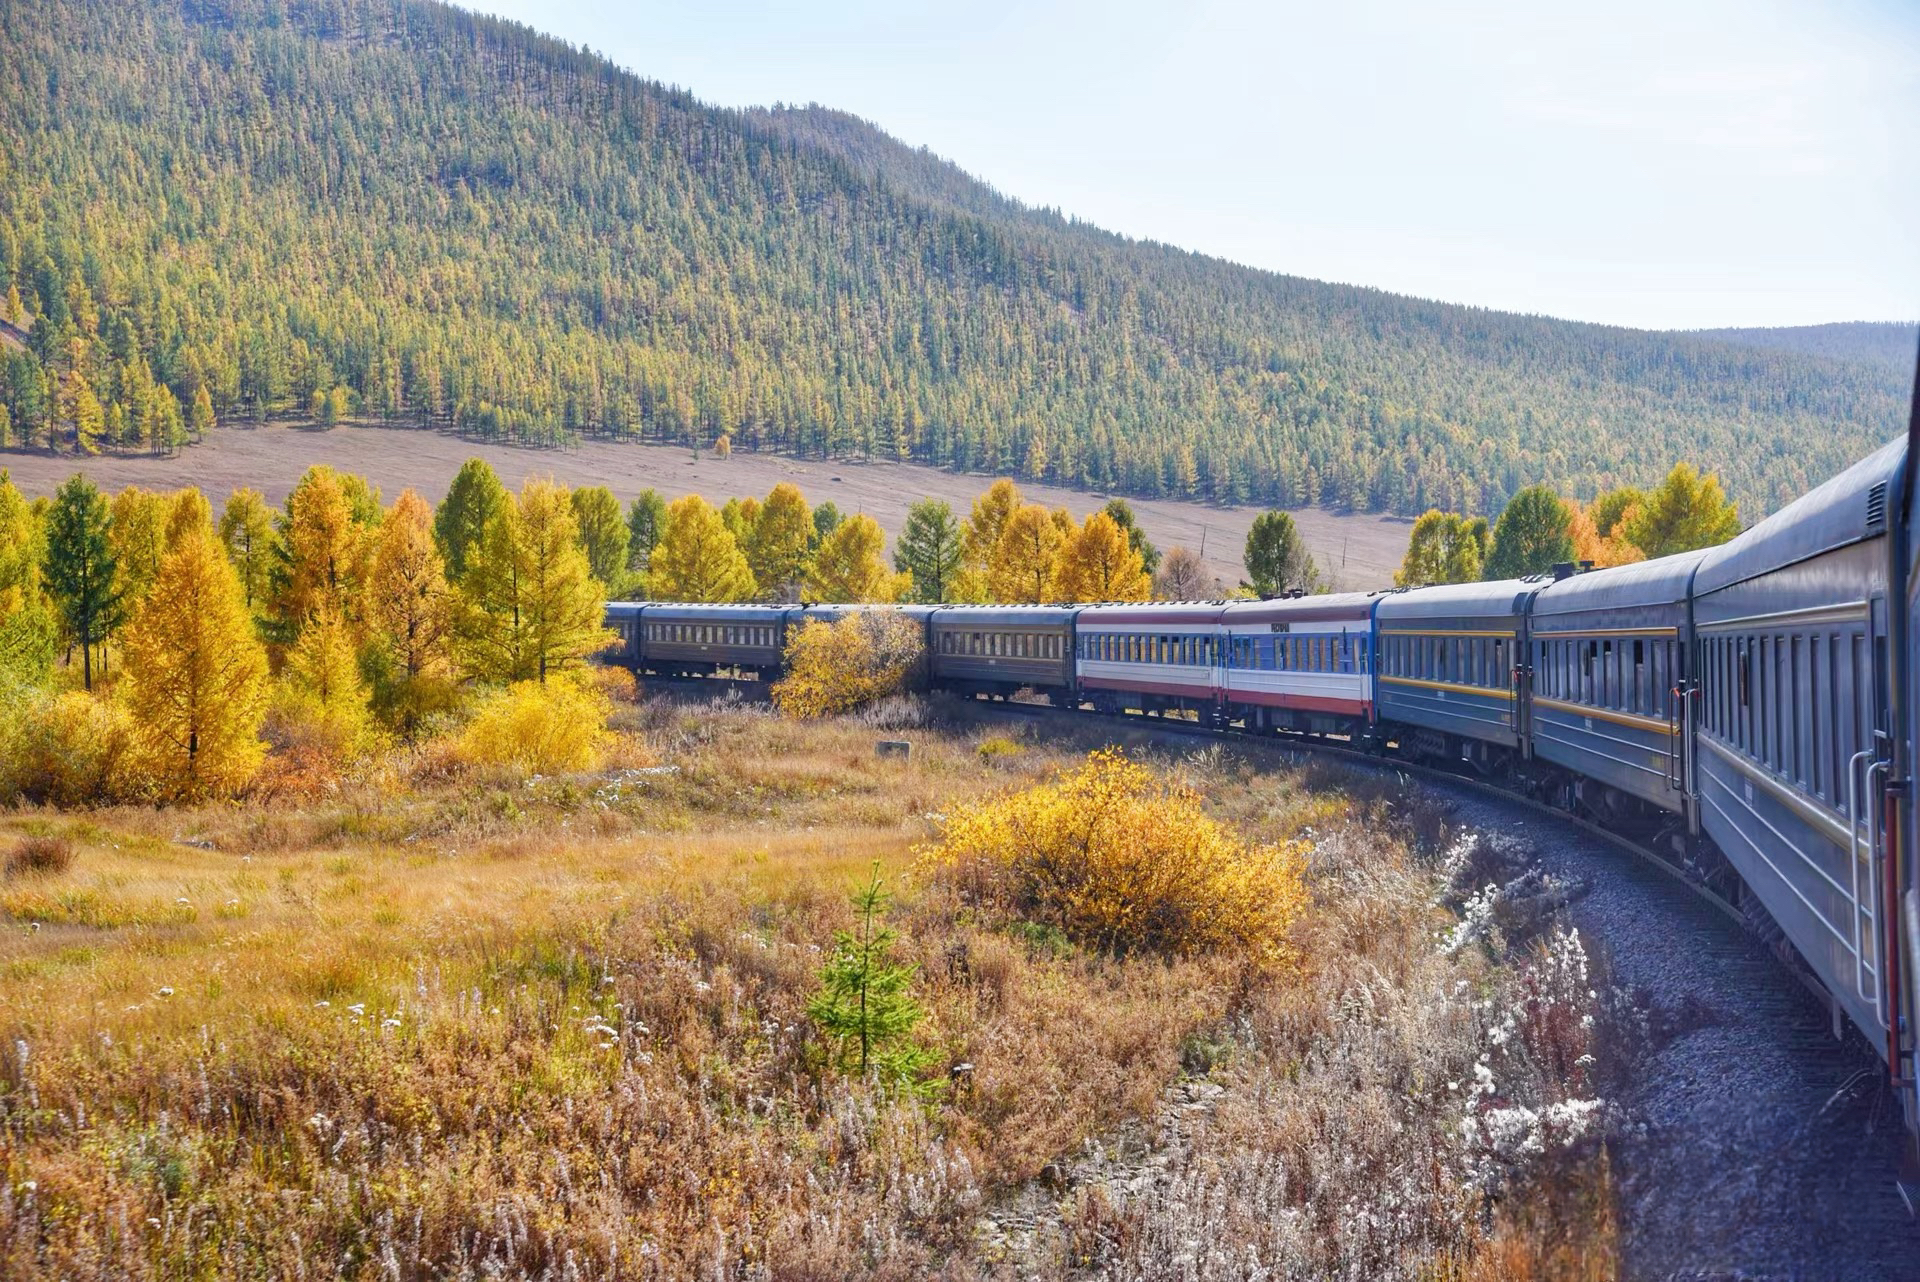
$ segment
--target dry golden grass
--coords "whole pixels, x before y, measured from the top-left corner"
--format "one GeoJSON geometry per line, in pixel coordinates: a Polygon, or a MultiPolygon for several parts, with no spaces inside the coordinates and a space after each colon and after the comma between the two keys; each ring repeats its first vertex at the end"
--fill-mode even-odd
{"type": "MultiPolygon", "coordinates": [[[[1075,948],[1044,930],[999,929],[974,921],[949,891],[913,881],[912,850],[958,802],[1042,779],[1112,736],[1096,728],[1049,743],[989,719],[907,730],[912,708],[887,709],[884,732],[857,718],[801,724],[755,708],[653,702],[616,713],[614,763],[597,773],[536,778],[421,755],[371,764],[303,794],[195,810],[24,811],[0,817],[0,845],[31,836],[71,842],[72,866],[0,883],[0,1276],[733,1277],[974,1276],[1012,1265],[977,1256],[982,1210],[1125,1121],[1150,1115],[1196,1054],[1250,1019],[1321,1028],[1327,977],[1382,963],[1382,939],[1429,941],[1445,917],[1413,871],[1385,880],[1312,927],[1312,949],[1337,954],[1296,985],[1220,957],[1124,959],[1075,948]],[[921,1035],[941,1066],[972,1065],[933,1103],[899,1100],[824,1072],[803,1008],[834,930],[850,923],[845,891],[876,859],[900,894],[892,919],[930,1015],[921,1035]],[[910,760],[875,755],[880,735],[914,741],[910,760]],[[1013,754],[977,751],[1001,735],[1020,739],[1013,754]]],[[[1413,820],[1320,774],[1161,751],[1159,765],[1214,799],[1214,815],[1264,842],[1366,826],[1387,843],[1409,837],[1413,820]]],[[[1313,1144],[1311,1112],[1301,1112],[1288,1143],[1313,1144]]]]}

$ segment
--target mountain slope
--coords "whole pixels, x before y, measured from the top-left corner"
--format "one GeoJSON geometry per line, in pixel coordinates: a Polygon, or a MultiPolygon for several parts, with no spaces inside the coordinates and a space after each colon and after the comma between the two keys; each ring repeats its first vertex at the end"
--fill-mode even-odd
{"type": "Polygon", "coordinates": [[[1693,331],[1695,337],[1736,344],[1846,360],[1860,360],[1886,363],[1909,375],[1913,372],[1920,343],[1920,325],[1885,322],[1845,322],[1806,326],[1762,328],[1733,328],[1693,331]]]}
{"type": "Polygon", "coordinates": [[[147,371],[187,405],[202,385],[223,417],[303,413],[316,392],[344,386],[367,416],[539,442],[592,434],[703,444],[724,430],[739,443],[806,454],[875,454],[1137,492],[1415,512],[1431,505],[1489,510],[1522,484],[1544,480],[1577,494],[1624,480],[1647,482],[1683,456],[1719,469],[1750,512],[1779,503],[1900,429],[1905,378],[1880,364],[1450,306],[1259,272],[1099,231],[1005,199],[952,166],[839,112],[715,110],[517,25],[418,0],[0,0],[0,272],[32,315],[38,371],[14,358],[3,389],[17,429],[59,434],[56,390],[75,368],[108,405],[109,429],[137,433],[147,371]]]}

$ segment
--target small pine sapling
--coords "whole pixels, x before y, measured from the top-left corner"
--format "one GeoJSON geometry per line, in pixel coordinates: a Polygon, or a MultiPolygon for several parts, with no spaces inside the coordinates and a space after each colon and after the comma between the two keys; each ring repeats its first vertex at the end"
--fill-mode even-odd
{"type": "Polygon", "coordinates": [[[877,923],[893,897],[883,888],[876,861],[867,883],[851,895],[858,920],[857,931],[836,931],[834,953],[820,971],[820,989],[808,1000],[807,1014],[834,1046],[833,1061],[840,1071],[873,1076],[885,1085],[921,1090],[918,1079],[930,1056],[910,1038],[926,1013],[909,992],[918,967],[892,963],[890,955],[897,933],[877,923]]]}

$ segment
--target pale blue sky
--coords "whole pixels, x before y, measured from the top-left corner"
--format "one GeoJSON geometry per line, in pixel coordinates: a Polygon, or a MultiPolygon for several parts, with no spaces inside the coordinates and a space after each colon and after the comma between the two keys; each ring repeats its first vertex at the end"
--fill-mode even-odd
{"type": "Polygon", "coordinates": [[[1650,327],[1783,324],[1920,317],[1920,0],[1606,0],[1596,3],[1399,0],[1144,5],[1121,0],[994,0],[942,5],[863,0],[805,6],[757,0],[625,4],[610,0],[473,0],[475,7],[515,18],[722,106],[817,102],[863,116],[909,144],[924,145],[1009,194],[1120,231],[1279,271],[1500,308],[1650,327]]]}

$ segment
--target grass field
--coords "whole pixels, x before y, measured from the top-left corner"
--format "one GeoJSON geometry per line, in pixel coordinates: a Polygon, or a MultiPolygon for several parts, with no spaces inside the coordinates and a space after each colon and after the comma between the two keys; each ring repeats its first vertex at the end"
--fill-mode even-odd
{"type": "Polygon", "coordinates": [[[759,707],[653,702],[619,712],[623,769],[566,778],[522,778],[405,754],[309,794],[195,810],[24,811],[0,816],[0,852],[30,837],[65,839],[71,867],[12,870],[0,890],[0,1276],[125,1277],[1156,1277],[1183,1251],[1193,1278],[1237,1276],[1260,1260],[1289,1275],[1446,1278],[1609,1277],[1612,1258],[1596,1149],[1542,1121],[1593,1082],[1564,947],[1476,935],[1451,912],[1445,817],[1396,787],[1219,748],[1190,754],[1122,733],[1137,756],[1203,792],[1216,816],[1258,839],[1310,841],[1313,902],[1289,966],[1088,951],[1039,923],[984,921],[917,854],[954,807],[1030,784],[1116,736],[1095,726],[1038,743],[1024,727],[966,707],[798,724],[759,707]],[[852,922],[846,890],[876,862],[899,897],[889,916],[927,1012],[930,1097],[897,1096],[825,1070],[803,1009],[834,931],[852,922]],[[911,760],[876,756],[878,736],[910,739],[911,760]]]}
{"type": "MultiPolygon", "coordinates": [[[[551,474],[570,485],[605,484],[625,502],[642,489],[653,487],[670,499],[695,490],[718,503],[736,495],[765,495],[779,480],[797,483],[813,503],[831,499],[846,513],[867,512],[891,534],[899,530],[909,503],[926,496],[947,499],[962,516],[993,478],[956,474],[913,464],[808,461],[739,451],[726,461],[668,446],[591,442],[569,450],[540,450],[479,443],[448,434],[346,425],[330,429],[270,425],[258,428],[222,428],[171,458],[102,456],[84,460],[37,451],[0,451],[0,463],[28,495],[48,494],[77,469],[105,488],[198,486],[219,505],[234,487],[254,486],[278,504],[308,465],[323,464],[367,475],[389,499],[409,486],[436,503],[466,457],[484,456],[515,490],[527,476],[551,474]]],[[[1337,586],[1364,589],[1389,586],[1406,550],[1410,524],[1405,519],[1310,509],[1295,513],[1305,539],[1337,586]]],[[[1181,544],[1204,552],[1214,571],[1230,586],[1245,576],[1240,559],[1248,529],[1259,510],[1156,500],[1131,500],[1149,537],[1162,549],[1181,544]]],[[[1078,518],[1103,503],[1106,497],[1047,486],[1022,486],[1033,501],[1070,507],[1078,518]]]]}

